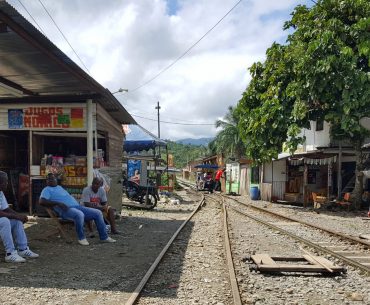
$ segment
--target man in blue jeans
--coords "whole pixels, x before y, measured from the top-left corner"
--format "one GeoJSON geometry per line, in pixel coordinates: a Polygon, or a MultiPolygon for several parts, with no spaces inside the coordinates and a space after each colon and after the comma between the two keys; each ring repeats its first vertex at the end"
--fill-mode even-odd
{"type": "Polygon", "coordinates": [[[86,239],[84,231],[84,222],[94,220],[99,234],[100,240],[104,242],[112,243],[117,241],[108,236],[102,212],[96,209],[80,206],[76,199],[68,193],[65,189],[58,185],[56,177],[50,173],[47,177],[47,186],[42,190],[39,201],[40,205],[51,208],[63,219],[71,220],[75,223],[75,227],[78,238],[78,242],[82,245],[90,245],[86,239]]]}
{"type": "Polygon", "coordinates": [[[36,258],[40,256],[36,253],[35,253],[28,248],[28,244],[26,235],[24,230],[23,223],[27,222],[28,220],[27,216],[20,214],[16,212],[10,208],[3,192],[7,189],[8,183],[8,177],[6,173],[0,170],[0,237],[4,245],[6,254],[5,259],[6,262],[14,263],[18,263],[25,262],[25,258],[36,258]],[[15,250],[17,245],[18,250],[19,251],[15,250]]]}

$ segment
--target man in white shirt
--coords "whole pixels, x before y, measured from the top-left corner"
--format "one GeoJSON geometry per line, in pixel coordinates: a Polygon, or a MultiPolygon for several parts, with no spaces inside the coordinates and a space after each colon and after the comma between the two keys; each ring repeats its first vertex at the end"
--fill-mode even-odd
{"type": "Polygon", "coordinates": [[[83,189],[81,202],[87,207],[96,209],[100,210],[103,214],[104,218],[108,221],[111,227],[111,234],[120,234],[116,227],[115,218],[115,211],[112,207],[108,205],[107,200],[106,192],[102,186],[102,181],[99,177],[95,177],[92,182],[92,186],[88,186],[83,189]]]}
{"type": "Polygon", "coordinates": [[[5,260],[7,262],[15,263],[22,262],[26,262],[25,258],[36,258],[40,256],[29,249],[28,244],[27,238],[24,230],[23,223],[27,222],[28,220],[27,216],[20,214],[9,208],[8,203],[3,192],[7,189],[8,183],[8,177],[6,173],[0,170],[0,237],[4,245],[6,253],[5,260]],[[18,251],[16,249],[14,242],[15,241],[18,251]],[[14,235],[14,239],[13,241],[13,233],[14,235]]]}

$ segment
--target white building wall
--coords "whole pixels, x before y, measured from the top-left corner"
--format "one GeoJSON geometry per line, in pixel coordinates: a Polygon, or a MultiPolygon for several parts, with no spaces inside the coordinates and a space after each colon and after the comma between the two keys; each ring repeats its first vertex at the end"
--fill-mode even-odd
{"type": "Polygon", "coordinates": [[[272,167],[272,163],[265,163],[264,166],[264,180],[263,182],[267,183],[271,183],[272,181],[277,182],[287,181],[286,180],[286,160],[284,159],[282,160],[274,161],[273,164],[273,169],[272,167]],[[272,176],[273,174],[273,178],[272,180],[272,176]]]}
{"type": "Polygon", "coordinates": [[[328,122],[324,122],[323,130],[319,131],[316,131],[316,122],[314,121],[310,121],[311,128],[309,129],[302,129],[300,135],[306,137],[306,142],[298,147],[297,152],[307,152],[315,150],[319,147],[329,147],[330,145],[330,125],[328,122]]]}

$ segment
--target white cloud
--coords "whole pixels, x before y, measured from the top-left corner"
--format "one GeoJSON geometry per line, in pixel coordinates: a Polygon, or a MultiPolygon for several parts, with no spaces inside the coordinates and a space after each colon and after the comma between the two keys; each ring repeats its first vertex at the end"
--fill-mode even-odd
{"type": "MultiPolygon", "coordinates": [[[[112,91],[117,91],[121,87],[131,90],[144,83],[170,64],[210,29],[238,1],[234,0],[179,0],[176,15],[169,16],[166,0],[63,0],[59,1],[45,0],[43,2],[95,79],[112,91]]],[[[283,41],[286,34],[282,30],[283,22],[289,19],[289,15],[294,6],[309,1],[287,0],[274,1],[268,0],[244,0],[209,34],[181,60],[153,81],[134,92],[125,93],[117,96],[130,113],[157,120],[157,113],[154,108],[159,100],[161,105],[160,118],[165,121],[213,123],[225,114],[229,105],[236,105],[250,78],[247,69],[254,61],[263,60],[266,49],[275,41],[283,41]]],[[[23,0],[22,2],[44,30],[49,38],[81,67],[81,64],[55,27],[38,2],[34,0],[23,0]]],[[[174,125],[162,123],[160,135],[164,138],[177,139],[187,137],[203,137],[214,136],[216,132],[215,126],[192,126],[174,125]]],[[[140,124],[155,134],[157,133],[157,122],[135,117],[140,124]]],[[[8,1],[28,19],[30,19],[17,0],[8,1]]]]}

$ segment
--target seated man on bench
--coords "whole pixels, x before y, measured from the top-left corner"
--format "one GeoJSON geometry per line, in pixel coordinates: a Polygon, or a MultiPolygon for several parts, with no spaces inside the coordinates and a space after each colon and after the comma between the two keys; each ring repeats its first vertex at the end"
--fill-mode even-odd
{"type": "Polygon", "coordinates": [[[117,234],[121,233],[117,230],[115,220],[115,211],[112,207],[108,205],[107,201],[108,201],[105,190],[102,186],[102,179],[98,177],[95,177],[92,182],[92,185],[84,188],[82,193],[82,197],[81,201],[84,205],[86,207],[94,208],[100,210],[103,214],[103,215],[106,220],[110,225],[112,234],[117,234]]]}
{"type": "Polygon", "coordinates": [[[86,239],[84,229],[84,222],[87,221],[94,220],[99,234],[100,240],[104,242],[112,243],[117,241],[108,236],[102,212],[96,209],[86,207],[79,205],[75,198],[69,194],[66,190],[57,184],[57,179],[51,172],[47,177],[47,186],[42,190],[39,201],[40,205],[53,209],[62,219],[71,220],[74,222],[78,238],[78,242],[82,245],[90,245],[86,239]]]}
{"type": "Polygon", "coordinates": [[[35,253],[29,249],[28,244],[27,238],[24,230],[23,223],[26,223],[28,221],[28,217],[24,215],[20,214],[16,212],[10,208],[3,192],[7,189],[8,183],[8,177],[6,173],[0,170],[0,238],[4,245],[6,254],[5,261],[11,263],[15,263],[26,262],[25,258],[36,258],[40,256],[36,253],[35,253]],[[17,251],[14,243],[15,241],[18,251],[17,251]]]}

